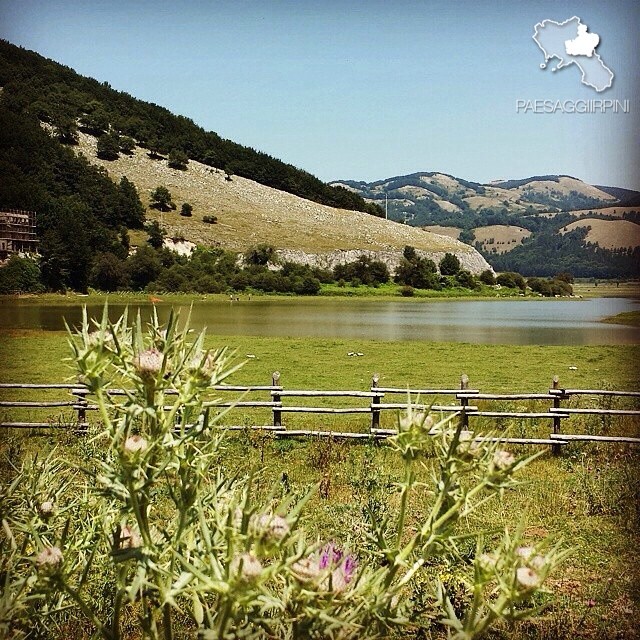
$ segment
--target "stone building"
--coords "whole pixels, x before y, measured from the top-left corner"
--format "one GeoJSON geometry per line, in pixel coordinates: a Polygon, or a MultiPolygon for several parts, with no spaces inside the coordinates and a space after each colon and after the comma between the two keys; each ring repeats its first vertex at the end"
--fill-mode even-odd
{"type": "Polygon", "coordinates": [[[25,211],[19,210],[7,209],[5,210],[0,210],[0,259],[3,260],[9,257],[13,254],[20,253],[28,254],[33,253],[37,253],[38,246],[38,242],[36,234],[36,213],[31,211],[25,211]]]}

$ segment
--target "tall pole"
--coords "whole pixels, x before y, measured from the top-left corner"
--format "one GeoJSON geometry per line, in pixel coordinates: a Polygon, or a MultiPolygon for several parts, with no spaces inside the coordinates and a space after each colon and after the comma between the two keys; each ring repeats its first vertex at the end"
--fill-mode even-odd
{"type": "Polygon", "coordinates": [[[385,220],[389,219],[388,218],[388,196],[386,192],[385,193],[385,220]]]}

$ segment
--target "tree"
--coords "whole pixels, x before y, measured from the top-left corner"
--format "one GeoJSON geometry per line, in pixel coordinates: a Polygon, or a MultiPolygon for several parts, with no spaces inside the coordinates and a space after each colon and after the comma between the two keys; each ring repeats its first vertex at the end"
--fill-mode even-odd
{"type": "Polygon", "coordinates": [[[99,137],[97,143],[97,156],[102,159],[109,160],[115,160],[119,157],[120,147],[120,140],[117,133],[107,133],[99,137]]]}
{"type": "Polygon", "coordinates": [[[185,170],[189,161],[187,154],[180,150],[176,149],[172,149],[169,154],[168,159],[168,165],[169,167],[181,170],[185,170]]]}
{"type": "Polygon", "coordinates": [[[109,118],[106,112],[100,106],[90,113],[86,113],[80,117],[80,123],[82,128],[90,134],[100,136],[109,129],[109,118]]]}
{"type": "Polygon", "coordinates": [[[440,262],[439,265],[441,275],[445,276],[450,275],[454,276],[460,271],[461,265],[459,260],[456,255],[447,252],[440,262]]]}
{"type": "Polygon", "coordinates": [[[274,264],[279,260],[274,246],[265,243],[261,243],[250,248],[244,255],[245,262],[250,265],[265,266],[270,263],[274,264]]]}
{"type": "Polygon", "coordinates": [[[134,150],[136,145],[134,140],[128,136],[124,136],[120,138],[119,147],[121,152],[127,155],[131,155],[134,150]]]}
{"type": "Polygon", "coordinates": [[[478,285],[473,275],[470,271],[466,270],[459,270],[455,277],[457,283],[461,286],[470,289],[476,289],[478,285]]]}
{"type": "Polygon", "coordinates": [[[78,131],[75,119],[71,118],[62,118],[56,125],[56,136],[59,141],[64,144],[74,145],[78,145],[78,131]]]}
{"type": "Polygon", "coordinates": [[[416,260],[418,256],[417,255],[415,248],[412,246],[408,245],[404,247],[403,253],[403,257],[408,261],[412,262],[416,260]]]}
{"type": "Polygon", "coordinates": [[[164,186],[159,186],[150,194],[150,207],[163,211],[168,211],[171,209],[175,208],[170,191],[164,186]]]}
{"type": "Polygon", "coordinates": [[[190,217],[192,216],[193,206],[186,202],[182,204],[180,215],[186,217],[190,217]]]}
{"type": "Polygon", "coordinates": [[[145,229],[148,234],[148,244],[155,249],[159,249],[163,246],[164,240],[167,234],[165,230],[161,228],[159,222],[154,220],[146,225],[145,229]]]}
{"type": "Polygon", "coordinates": [[[116,212],[118,223],[133,229],[142,229],[145,221],[145,211],[135,186],[126,176],[123,176],[118,185],[118,200],[116,208],[116,212]]]}
{"type": "Polygon", "coordinates": [[[133,289],[141,290],[158,277],[162,270],[162,264],[157,252],[149,246],[142,246],[137,249],[136,253],[129,257],[126,264],[129,278],[133,289]]]}
{"type": "Polygon", "coordinates": [[[114,253],[101,253],[95,258],[91,271],[89,281],[90,285],[95,288],[102,291],[115,291],[123,287],[127,280],[127,270],[125,261],[119,258],[114,253]]]}

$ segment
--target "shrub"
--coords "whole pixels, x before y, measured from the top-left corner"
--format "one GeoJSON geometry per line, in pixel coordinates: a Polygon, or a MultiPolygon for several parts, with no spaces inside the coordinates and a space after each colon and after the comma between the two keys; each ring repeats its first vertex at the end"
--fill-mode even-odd
{"type": "Polygon", "coordinates": [[[33,259],[16,255],[12,255],[5,266],[0,268],[0,294],[23,293],[35,293],[42,292],[44,288],[41,282],[41,273],[38,263],[33,259]]]}
{"type": "Polygon", "coordinates": [[[405,285],[401,287],[400,292],[401,296],[406,297],[413,297],[415,294],[415,290],[412,286],[408,285],[405,285]]]}
{"type": "Polygon", "coordinates": [[[193,208],[191,204],[184,202],[186,203],[183,203],[181,208],[180,215],[184,217],[191,217],[192,215],[193,208]]]}
{"type": "Polygon", "coordinates": [[[216,224],[218,220],[216,215],[205,215],[202,220],[204,223],[211,224],[216,224]]]}
{"type": "Polygon", "coordinates": [[[225,350],[205,351],[203,333],[194,338],[172,312],[165,327],[154,316],[146,332],[139,318],[130,326],[127,313],[112,325],[105,309],[101,323],[92,327],[85,310],[82,330],[69,336],[78,375],[94,395],[101,423],[79,477],[65,472],[54,451],[43,463],[25,464],[1,491],[0,572],[3,578],[3,637],[45,628],[63,612],[70,619],[92,628],[91,636],[112,640],[127,636],[169,640],[196,635],[205,638],[386,638],[420,626],[429,632],[437,622],[462,639],[482,635],[498,618],[513,622],[528,618],[539,610],[532,598],[564,553],[545,542],[525,547],[518,528],[487,549],[480,534],[459,533],[459,524],[489,499],[514,486],[514,474],[538,454],[520,460],[486,440],[477,441],[450,416],[440,421],[410,406],[398,420],[398,434],[389,440],[403,467],[403,478],[397,484],[398,500],[384,518],[365,523],[349,522],[346,528],[365,529],[372,549],[349,549],[335,536],[332,542],[316,541],[305,529],[300,517],[312,493],[277,500],[275,491],[260,500],[250,478],[227,474],[218,463],[226,437],[204,399],[208,390],[234,373],[225,350]],[[463,545],[466,553],[457,570],[466,574],[459,582],[441,575],[442,563],[459,557],[463,545]],[[428,456],[435,456],[434,476],[427,492],[415,473],[428,456]],[[127,389],[124,398],[116,398],[107,391],[115,381],[127,389]],[[411,505],[429,500],[425,516],[417,516],[411,505]],[[459,584],[470,585],[460,598],[459,584]]]}
{"type": "Polygon", "coordinates": [[[483,284],[491,286],[496,284],[496,279],[494,274],[492,270],[487,269],[480,273],[479,279],[483,284]]]}

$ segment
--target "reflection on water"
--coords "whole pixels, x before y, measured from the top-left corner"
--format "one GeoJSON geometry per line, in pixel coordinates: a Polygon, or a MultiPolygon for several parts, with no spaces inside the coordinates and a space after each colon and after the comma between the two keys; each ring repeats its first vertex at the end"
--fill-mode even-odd
{"type": "MultiPolygon", "coordinates": [[[[199,329],[206,326],[209,333],[221,335],[243,335],[380,339],[391,341],[417,340],[480,343],[560,345],[601,344],[640,344],[640,332],[637,328],[620,325],[601,324],[601,318],[638,309],[638,301],[622,298],[603,298],[584,300],[554,300],[440,301],[428,302],[406,301],[360,301],[356,299],[241,299],[238,301],[194,301],[192,312],[192,327],[199,329]]],[[[17,301],[0,307],[0,329],[20,329],[64,330],[63,317],[73,326],[81,323],[82,305],[42,305],[28,301],[17,301]]],[[[131,305],[130,312],[141,311],[143,317],[149,318],[152,308],[151,303],[131,305]]],[[[167,318],[171,305],[160,302],[157,306],[160,318],[167,318]]],[[[125,305],[113,304],[110,308],[110,316],[115,320],[122,312],[125,305]]],[[[98,318],[103,314],[101,305],[89,305],[88,310],[91,316],[98,318]]],[[[186,316],[188,305],[177,305],[186,316]]]]}

